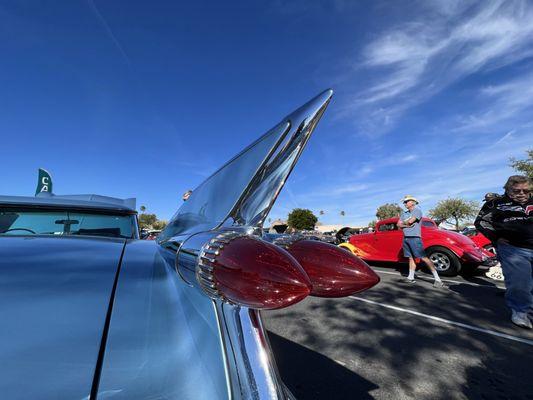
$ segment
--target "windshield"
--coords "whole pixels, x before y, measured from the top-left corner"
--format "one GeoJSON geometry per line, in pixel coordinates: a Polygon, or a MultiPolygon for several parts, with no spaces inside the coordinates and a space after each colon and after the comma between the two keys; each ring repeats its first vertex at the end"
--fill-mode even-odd
{"type": "Polygon", "coordinates": [[[8,208],[0,208],[0,235],[57,235],[99,236],[108,237],[134,238],[135,226],[135,215],[120,215],[102,214],[87,212],[73,211],[28,210],[8,208]]]}

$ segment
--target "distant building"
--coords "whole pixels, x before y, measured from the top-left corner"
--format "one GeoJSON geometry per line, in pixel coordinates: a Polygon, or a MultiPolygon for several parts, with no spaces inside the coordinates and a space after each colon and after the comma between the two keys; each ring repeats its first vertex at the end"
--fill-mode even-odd
{"type": "Polygon", "coordinates": [[[324,225],[319,222],[315,226],[315,231],[322,232],[322,233],[327,232],[337,231],[344,227],[344,225],[332,224],[334,225],[324,225]]]}

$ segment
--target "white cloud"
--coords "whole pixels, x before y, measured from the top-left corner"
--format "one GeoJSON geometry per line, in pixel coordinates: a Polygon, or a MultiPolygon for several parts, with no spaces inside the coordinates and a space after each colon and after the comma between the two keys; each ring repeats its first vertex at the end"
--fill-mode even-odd
{"type": "Polygon", "coordinates": [[[410,24],[404,28],[384,35],[367,46],[363,53],[364,60],[363,64],[368,67],[386,67],[384,72],[386,76],[380,75],[377,83],[370,87],[363,96],[363,103],[372,103],[395,97],[416,86],[420,83],[433,55],[438,54],[439,50],[446,45],[439,43],[439,38],[431,40],[431,32],[424,33],[425,27],[420,24],[410,24]]]}
{"type": "Polygon", "coordinates": [[[111,28],[102,14],[96,6],[93,0],[88,0],[88,3],[92,11],[99,22],[104,29],[106,34],[119,52],[121,56],[129,67],[131,67],[131,62],[123,47],[113,32],[111,28]]]}
{"type": "Polygon", "coordinates": [[[340,162],[342,151],[336,148],[326,154],[328,162],[335,165],[335,175],[319,185],[318,191],[302,186],[297,196],[299,203],[314,210],[325,210],[327,214],[320,219],[325,223],[340,223],[339,210],[347,211],[346,224],[363,225],[374,219],[377,206],[389,202],[399,202],[406,193],[418,196],[426,213],[440,200],[453,196],[480,201],[486,192],[499,190],[513,170],[508,166],[510,156],[521,157],[533,141],[533,75],[530,68],[533,52],[533,2],[492,0],[471,2],[460,0],[428,1],[416,3],[416,12],[404,11],[411,19],[378,34],[360,50],[360,59],[351,78],[365,77],[352,84],[358,85],[358,94],[349,100],[342,117],[356,120],[359,131],[374,136],[396,128],[395,135],[362,142],[360,137],[351,137],[352,142],[344,140],[356,149],[350,162],[340,162]],[[452,90],[441,94],[454,104],[449,110],[443,102],[440,110],[411,113],[413,108],[429,100],[453,84],[452,90]],[[404,115],[410,117],[404,125],[397,124],[404,115]]]}
{"type": "Polygon", "coordinates": [[[508,132],[495,142],[494,145],[496,146],[505,142],[511,139],[514,136],[512,136],[515,131],[516,130],[512,130],[508,132]]]}
{"type": "Polygon", "coordinates": [[[358,66],[374,73],[375,78],[354,98],[349,106],[352,111],[363,116],[362,130],[375,134],[389,130],[406,111],[419,104],[458,80],[482,70],[493,70],[533,56],[533,4],[526,1],[492,1],[480,2],[471,7],[461,6],[452,2],[450,8],[445,7],[448,2],[431,2],[432,9],[428,10],[426,1],[416,19],[400,25],[383,33],[365,47],[362,51],[362,61],[358,66]]]}
{"type": "Polygon", "coordinates": [[[533,74],[524,74],[502,84],[486,86],[480,89],[478,101],[483,104],[482,111],[461,118],[455,130],[460,131],[479,131],[480,129],[493,128],[498,124],[513,119],[516,125],[521,119],[527,123],[532,121],[533,97],[533,74]]]}
{"type": "Polygon", "coordinates": [[[376,174],[369,177],[353,177],[352,181],[347,180],[349,175],[342,173],[338,180],[330,183],[328,188],[306,194],[302,189],[297,197],[300,204],[314,210],[325,210],[327,214],[320,218],[323,223],[341,223],[340,210],[346,211],[345,223],[357,226],[366,224],[373,219],[377,206],[388,202],[399,203],[405,194],[412,194],[420,199],[423,210],[427,213],[439,200],[457,196],[480,202],[486,192],[499,192],[507,177],[513,173],[509,165],[509,158],[513,156],[521,158],[527,148],[531,146],[531,127],[524,127],[519,129],[501,132],[491,140],[483,140],[464,147],[465,137],[448,135],[445,144],[440,140],[412,144],[413,155],[400,155],[390,162],[403,162],[402,166],[408,163],[416,163],[414,167],[399,175],[384,161],[380,166],[378,162],[373,163],[376,174]]]}
{"type": "Polygon", "coordinates": [[[403,157],[399,159],[400,163],[399,161],[400,164],[405,163],[407,163],[413,161],[417,159],[417,156],[413,154],[412,155],[408,155],[403,157]]]}
{"type": "Polygon", "coordinates": [[[344,182],[342,183],[338,183],[317,191],[301,196],[307,200],[319,198],[319,199],[330,198],[338,198],[343,196],[347,194],[352,194],[364,191],[368,188],[368,184],[354,183],[350,183],[344,182]]]}

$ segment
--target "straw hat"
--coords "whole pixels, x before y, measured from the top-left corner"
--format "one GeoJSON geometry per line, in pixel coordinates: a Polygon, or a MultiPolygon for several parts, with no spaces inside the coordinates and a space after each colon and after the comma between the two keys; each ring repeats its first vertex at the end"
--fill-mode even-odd
{"type": "Polygon", "coordinates": [[[404,203],[408,201],[413,201],[417,204],[419,203],[417,199],[414,197],[410,195],[407,195],[402,199],[402,203],[404,203]]]}

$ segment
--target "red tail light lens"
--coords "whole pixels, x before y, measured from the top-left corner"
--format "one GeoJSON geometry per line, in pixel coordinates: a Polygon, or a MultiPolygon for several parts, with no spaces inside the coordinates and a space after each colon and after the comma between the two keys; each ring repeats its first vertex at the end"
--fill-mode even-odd
{"type": "Polygon", "coordinates": [[[302,240],[291,243],[287,248],[288,252],[298,261],[308,275],[313,287],[311,295],[322,297],[344,297],[370,288],[378,283],[380,279],[376,273],[363,261],[354,255],[334,245],[322,242],[310,240],[302,240]]]}
{"type": "Polygon", "coordinates": [[[204,290],[213,297],[221,297],[233,303],[256,309],[275,309],[285,307],[300,301],[310,294],[311,284],[305,272],[295,259],[286,251],[277,246],[249,236],[231,234],[222,237],[218,237],[211,241],[202,251],[197,269],[197,278],[204,290]]]}

